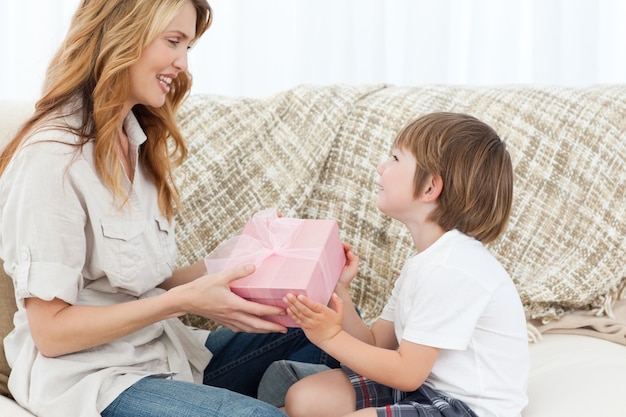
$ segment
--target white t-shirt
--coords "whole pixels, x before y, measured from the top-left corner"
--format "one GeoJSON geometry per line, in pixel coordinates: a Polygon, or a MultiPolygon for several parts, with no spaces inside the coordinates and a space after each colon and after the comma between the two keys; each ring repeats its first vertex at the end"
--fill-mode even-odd
{"type": "MultiPolygon", "coordinates": [[[[59,298],[73,305],[111,305],[153,296],[164,291],[156,287],[172,274],[177,255],[174,237],[174,225],[161,215],[157,202],[157,190],[142,166],[136,167],[133,184],[127,180],[127,187],[132,187],[129,203],[122,208],[96,174],[93,157],[94,142],[87,143],[77,154],[77,148],[63,143],[43,141],[49,139],[76,144],[77,136],[57,128],[38,132],[18,152],[0,178],[0,256],[5,262],[5,270],[13,279],[18,307],[14,320],[15,328],[4,341],[6,355],[12,370],[8,386],[18,403],[40,417],[99,417],[101,411],[123,391],[142,377],[152,374],[174,374],[175,379],[200,382],[211,355],[202,342],[176,319],[161,321],[115,341],[83,351],[54,358],[46,358],[36,349],[30,333],[23,301],[30,296],[48,300],[59,298]]],[[[147,137],[132,113],[125,119],[125,128],[134,154],[147,137]]],[[[67,117],[64,123],[79,124],[79,118],[67,117]]]]}
{"type": "Polygon", "coordinates": [[[395,324],[396,339],[438,348],[441,352],[426,381],[427,385],[465,402],[480,417],[518,417],[527,402],[526,390],[529,370],[529,355],[524,311],[516,289],[507,273],[500,264],[480,242],[456,230],[452,230],[445,234],[426,250],[413,256],[408,260],[395,284],[391,297],[380,317],[395,324]]]}

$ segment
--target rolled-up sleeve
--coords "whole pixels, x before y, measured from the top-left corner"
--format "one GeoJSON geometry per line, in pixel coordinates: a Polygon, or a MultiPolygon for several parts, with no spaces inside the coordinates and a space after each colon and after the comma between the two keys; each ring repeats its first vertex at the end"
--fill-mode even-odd
{"type": "Polygon", "coordinates": [[[85,224],[86,214],[80,198],[80,189],[75,182],[72,174],[73,164],[81,164],[76,158],[77,147],[53,142],[41,142],[28,145],[21,149],[7,168],[1,191],[3,204],[1,217],[2,254],[7,272],[13,276],[17,301],[21,303],[26,298],[35,297],[47,300],[58,298],[71,304],[75,303],[82,281],[81,272],[85,263],[86,251],[85,224]]]}

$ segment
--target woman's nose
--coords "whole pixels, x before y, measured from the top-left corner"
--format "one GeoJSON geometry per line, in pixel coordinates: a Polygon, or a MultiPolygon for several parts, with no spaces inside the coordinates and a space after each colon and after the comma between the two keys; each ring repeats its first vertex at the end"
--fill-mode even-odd
{"type": "Polygon", "coordinates": [[[186,49],[185,52],[178,56],[175,60],[173,64],[175,68],[176,68],[181,72],[183,72],[187,70],[188,64],[188,55],[186,49]]]}

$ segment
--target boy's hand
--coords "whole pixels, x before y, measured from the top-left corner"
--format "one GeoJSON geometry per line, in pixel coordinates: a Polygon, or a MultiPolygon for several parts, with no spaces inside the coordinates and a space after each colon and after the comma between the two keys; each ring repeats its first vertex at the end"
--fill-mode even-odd
{"type": "Polygon", "coordinates": [[[340,297],[333,293],[331,297],[331,303],[333,309],[327,306],[313,301],[302,295],[287,294],[284,300],[287,304],[286,310],[288,314],[303,330],[311,342],[320,347],[330,340],[340,332],[342,328],[343,314],[343,302],[340,297]]]}
{"type": "Polygon", "coordinates": [[[344,249],[346,258],[346,264],[343,269],[338,280],[337,285],[340,285],[346,288],[348,288],[351,282],[357,274],[358,270],[358,266],[359,258],[351,251],[351,247],[346,244],[343,245],[344,249]]]}

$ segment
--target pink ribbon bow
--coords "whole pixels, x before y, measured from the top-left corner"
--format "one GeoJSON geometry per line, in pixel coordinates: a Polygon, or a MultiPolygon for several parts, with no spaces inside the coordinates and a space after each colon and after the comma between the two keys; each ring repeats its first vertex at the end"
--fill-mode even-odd
{"type": "Polygon", "coordinates": [[[268,209],[256,213],[246,227],[246,234],[241,234],[221,243],[204,258],[207,273],[214,273],[243,264],[254,264],[257,268],[268,258],[273,255],[296,258],[316,260],[316,252],[313,248],[309,249],[292,249],[293,242],[303,222],[301,219],[281,218],[275,209],[268,209]]]}

